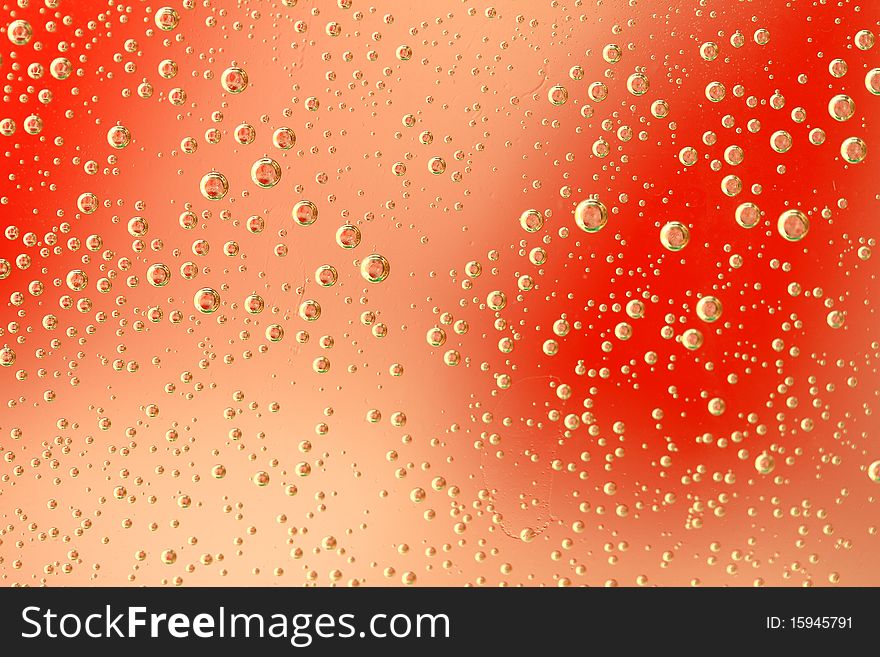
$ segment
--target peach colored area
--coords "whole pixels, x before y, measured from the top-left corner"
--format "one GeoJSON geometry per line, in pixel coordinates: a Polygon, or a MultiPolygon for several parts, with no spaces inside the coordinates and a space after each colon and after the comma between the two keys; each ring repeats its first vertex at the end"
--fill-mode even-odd
{"type": "Polygon", "coordinates": [[[0,346],[15,352],[15,362],[0,369],[0,582],[4,585],[830,585],[877,585],[877,440],[873,415],[878,391],[875,258],[877,200],[871,160],[880,101],[865,79],[880,62],[877,8],[679,0],[668,7],[641,2],[176,2],[158,30],[156,4],[34,0],[26,7],[4,4],[4,26],[25,19],[33,35],[21,46],[2,33],[3,118],[16,123],[3,145],[1,280],[0,346]],[[605,228],[590,234],[577,227],[573,209],[585,198],[598,198],[609,211],[605,228]],[[785,241],[776,220],[789,207],[808,213],[811,227],[802,241],[785,241]],[[687,225],[691,240],[681,252],[663,248],[659,231],[670,220],[687,225]],[[829,116],[828,99],[841,92],[853,98],[856,115],[844,122],[829,116]],[[361,265],[372,253],[384,257],[391,270],[382,282],[366,281],[361,265]],[[698,319],[696,301],[709,293],[719,298],[723,315],[713,324],[698,319]],[[839,150],[849,136],[868,143],[867,161],[848,165],[839,150]],[[737,207],[748,200],[764,211],[758,226],[746,229],[734,220],[737,207]],[[211,171],[223,174],[229,189],[209,201],[199,184],[211,171]],[[200,313],[193,299],[205,287],[220,295],[216,313],[200,313]],[[243,69],[248,83],[238,94],[223,89],[224,70],[243,69]],[[305,199],[318,210],[314,224],[298,225],[291,212],[305,199]],[[132,141],[116,150],[106,137],[115,124],[127,128],[132,141]],[[519,216],[534,207],[544,220],[535,233],[524,230],[519,216]],[[784,154],[770,148],[775,131],[788,131],[793,146],[784,154]],[[89,215],[76,205],[84,192],[96,194],[100,207],[89,215]],[[724,176],[737,175],[743,190],[731,198],[721,190],[724,176]],[[86,272],[87,289],[71,290],[66,278],[73,269],[86,272]],[[699,329],[703,346],[692,351],[681,344],[689,329],[699,329]],[[168,285],[150,284],[153,265],[169,267],[168,285]],[[272,143],[283,127],[296,135],[288,151],[272,143]],[[70,78],[52,77],[59,56],[72,63],[70,78]],[[711,62],[699,55],[705,42],[717,42],[720,54],[711,62]],[[335,267],[337,283],[322,287],[318,269],[335,267]],[[722,82],[724,99],[711,103],[706,86],[722,82]],[[235,139],[242,123],[254,127],[252,144],[235,139]],[[836,78],[828,63],[845,59],[847,74],[836,78]],[[688,145],[698,152],[693,167],[679,157],[688,145]],[[645,305],[640,319],[625,310],[634,299],[645,305]],[[762,454],[773,459],[769,473],[755,467],[762,454]],[[33,114],[43,123],[37,135],[26,131],[33,114]],[[651,104],[667,100],[668,116],[651,104]],[[820,127],[825,143],[809,143],[820,127]]]}

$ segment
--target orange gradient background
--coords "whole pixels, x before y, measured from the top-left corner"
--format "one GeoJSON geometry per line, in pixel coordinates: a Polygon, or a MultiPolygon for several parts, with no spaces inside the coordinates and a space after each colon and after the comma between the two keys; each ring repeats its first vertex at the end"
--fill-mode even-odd
{"type": "Polygon", "coordinates": [[[877,585],[877,488],[868,467],[880,458],[873,415],[878,395],[875,257],[877,194],[874,162],[880,101],[864,80],[880,63],[880,46],[858,48],[856,33],[880,31],[880,12],[872,5],[764,1],[588,2],[177,2],[175,29],[156,28],[157,3],[34,0],[3,5],[4,25],[26,19],[34,34],[21,46],[2,35],[3,107],[17,129],[2,138],[4,172],[0,343],[16,356],[0,373],[4,402],[0,416],[0,580],[5,585],[734,585],[877,585]],[[588,197],[608,207],[608,225],[589,235],[574,224],[574,207],[588,197]],[[790,243],[777,233],[777,216],[797,207],[811,218],[808,236],[790,243]],[[253,183],[250,165],[263,156],[279,162],[282,180],[269,190],[253,183]],[[678,253],[663,248],[658,233],[668,220],[688,225],[691,242],[678,253]],[[225,174],[230,191],[218,202],[201,195],[199,181],[210,170],[225,174]],[[359,263],[374,252],[391,263],[387,280],[365,281],[359,263]],[[249,86],[239,95],[223,91],[220,74],[231,65],[246,70],[249,86]],[[723,315],[712,325],[697,318],[695,302],[709,293],[721,300],[723,315]],[[865,140],[869,155],[860,165],[844,162],[839,145],[849,136],[865,140]],[[222,305],[213,315],[198,312],[192,297],[203,286],[218,291],[222,305]],[[762,208],[761,224],[745,230],[733,215],[747,200],[762,208]],[[835,122],[827,106],[836,93],[853,98],[855,114],[835,122]],[[296,225],[290,211],[303,198],[319,208],[314,225],[296,225]],[[360,228],[362,241],[351,251],[338,246],[335,233],[347,222],[360,228]],[[545,217],[540,231],[524,232],[518,217],[532,207],[545,217]],[[158,262],[171,268],[167,287],[151,286],[146,270],[158,262]],[[117,123],[131,131],[131,144],[116,150],[106,132],[117,123]],[[294,130],[297,144],[284,152],[271,143],[280,126],[294,130]],[[628,92],[627,78],[640,71],[651,85],[642,97],[628,92]],[[60,81],[48,72],[57,56],[70,60],[74,73],[60,81]],[[769,138],[778,129],[792,134],[791,150],[775,153],[769,138]],[[73,292],[64,281],[75,268],[88,274],[88,289],[73,292]],[[337,268],[337,284],[322,288],[314,274],[324,264],[337,268]],[[300,318],[300,303],[313,298],[322,308],[317,322],[300,318]],[[702,331],[703,345],[690,352],[679,338],[692,327],[702,331]],[[244,146],[233,137],[241,122],[255,126],[256,140],[244,146]],[[98,196],[97,212],[81,213],[76,200],[86,191],[98,196]],[[740,177],[743,191],[729,198],[720,186],[727,174],[740,177]],[[724,100],[709,103],[704,90],[714,80],[726,86],[724,100]],[[133,216],[146,218],[148,231],[138,239],[127,228],[133,216]],[[564,85],[568,100],[557,107],[547,97],[552,85],[564,85]],[[678,152],[688,145],[698,150],[697,164],[683,167],[678,152]],[[723,155],[732,144],[744,149],[743,163],[731,166],[723,155]],[[634,298],[645,303],[644,317],[632,320],[624,308],[634,298]],[[434,326],[445,330],[446,344],[434,348],[425,337],[434,326]],[[607,85],[608,97],[596,103],[587,93],[594,81],[607,85]],[[262,313],[249,314],[243,304],[254,293],[265,301],[262,313]],[[184,230],[177,217],[187,209],[199,216],[195,229],[184,230]],[[504,309],[490,310],[486,298],[498,290],[507,296],[504,309]],[[716,60],[699,56],[705,42],[718,43],[716,60]],[[283,341],[265,339],[270,324],[283,326],[283,341]],[[43,120],[38,135],[23,129],[32,114],[43,120]],[[179,274],[188,260],[200,268],[193,281],[179,274]],[[159,74],[163,59],[178,65],[173,79],[159,74]],[[620,321],[633,328],[629,341],[614,336],[620,321]],[[669,115],[657,119],[650,106],[667,100],[669,115]],[[754,466],[763,454],[776,464],[768,474],[754,466]],[[847,62],[842,78],[828,70],[836,57],[847,62]],[[262,233],[247,230],[254,214],[265,219],[262,233]],[[840,329],[826,321],[833,310],[846,314],[840,329]],[[608,44],[619,46],[619,62],[602,57],[608,44]],[[721,416],[706,409],[713,397],[725,401],[721,416]],[[809,143],[813,128],[826,131],[823,145],[809,143]],[[439,176],[428,171],[435,156],[447,164],[439,176]],[[529,259],[536,246],[547,252],[543,265],[529,259]],[[193,254],[197,239],[210,244],[208,255],[193,254]],[[563,318],[572,329],[562,337],[552,327],[563,318]],[[319,357],[330,359],[329,373],[313,370],[319,357]],[[607,158],[592,151],[600,138],[609,146],[607,158]],[[176,88],[187,94],[183,105],[168,101],[176,88]],[[188,155],[180,143],[188,136],[199,146],[188,155]]]}

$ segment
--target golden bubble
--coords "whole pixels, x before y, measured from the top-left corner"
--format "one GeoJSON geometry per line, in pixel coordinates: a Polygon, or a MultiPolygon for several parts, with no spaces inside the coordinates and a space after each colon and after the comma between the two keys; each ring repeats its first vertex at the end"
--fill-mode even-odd
{"type": "Polygon", "coordinates": [[[643,73],[635,73],[630,75],[627,81],[627,88],[630,93],[636,96],[641,96],[648,92],[649,86],[648,78],[643,73]]]}
{"type": "Polygon", "coordinates": [[[282,173],[280,165],[274,160],[265,156],[253,163],[251,170],[251,177],[254,183],[264,188],[270,188],[275,186],[280,181],[282,173]]]}
{"type": "Polygon", "coordinates": [[[677,221],[668,222],[661,228],[660,235],[661,244],[669,251],[679,251],[687,246],[690,238],[690,233],[688,228],[683,224],[677,221]]]}
{"type": "Polygon", "coordinates": [[[544,217],[538,210],[530,209],[523,212],[520,216],[519,221],[521,226],[526,232],[533,233],[538,231],[544,226],[544,217]]]}
{"type": "Polygon", "coordinates": [[[705,296],[700,298],[696,305],[696,311],[699,318],[704,321],[709,323],[717,321],[720,317],[722,313],[722,306],[720,301],[714,296],[705,296]]]}
{"type": "Polygon", "coordinates": [[[221,302],[220,294],[211,288],[202,288],[194,295],[194,304],[197,310],[208,315],[215,312],[219,309],[221,302]]]}
{"type": "Polygon", "coordinates": [[[149,267],[147,273],[147,278],[151,285],[158,287],[163,287],[169,283],[171,276],[171,270],[167,265],[161,264],[154,264],[149,267]]]}
{"type": "Polygon", "coordinates": [[[865,158],[867,154],[867,144],[861,139],[857,137],[849,137],[842,142],[840,149],[841,156],[849,163],[854,164],[861,163],[865,158]]]}
{"type": "Polygon", "coordinates": [[[119,125],[110,128],[107,134],[107,142],[113,147],[117,149],[122,149],[130,144],[132,137],[130,131],[126,127],[119,125]]]}
{"type": "Polygon", "coordinates": [[[158,28],[164,31],[174,30],[179,24],[180,18],[178,13],[175,9],[165,6],[156,11],[154,22],[158,28]]]}
{"type": "Polygon", "coordinates": [[[233,94],[238,94],[243,92],[247,87],[249,82],[247,73],[242,69],[238,67],[230,67],[223,71],[220,77],[221,84],[224,90],[233,94]]]}
{"type": "Polygon", "coordinates": [[[498,311],[503,309],[506,307],[507,301],[506,295],[502,291],[496,290],[489,293],[486,301],[487,305],[491,310],[498,311]]]}
{"type": "Polygon", "coordinates": [[[735,218],[738,224],[745,228],[753,228],[760,222],[761,212],[759,207],[755,204],[751,202],[744,202],[738,206],[735,212],[735,218]]]}
{"type": "Polygon", "coordinates": [[[390,272],[390,264],[384,256],[377,254],[371,254],[361,262],[360,271],[363,278],[369,282],[374,283],[380,283],[387,279],[390,272]]]}
{"type": "Polygon", "coordinates": [[[361,240],[361,230],[352,224],[345,224],[336,231],[336,241],[339,246],[345,249],[352,249],[358,246],[361,240]]]}
{"type": "Polygon", "coordinates": [[[808,218],[802,211],[795,209],[791,209],[782,213],[777,220],[777,230],[782,237],[789,241],[798,241],[804,238],[807,234],[810,227],[810,223],[808,218]]]}
{"type": "Polygon", "coordinates": [[[305,320],[310,322],[318,320],[321,315],[321,305],[315,300],[310,299],[302,302],[300,305],[298,312],[300,317],[305,320]]]}
{"type": "Polygon", "coordinates": [[[548,100],[555,106],[560,106],[566,103],[568,99],[568,91],[563,85],[555,85],[548,90],[548,100]]]}
{"type": "Polygon", "coordinates": [[[200,191],[205,198],[213,201],[220,200],[226,196],[229,188],[227,179],[223,174],[216,171],[212,171],[204,175],[200,182],[200,191]]]}
{"type": "Polygon", "coordinates": [[[682,335],[681,342],[688,350],[695,350],[700,348],[703,343],[703,334],[697,329],[692,328],[686,330],[682,335]]]}
{"type": "Polygon", "coordinates": [[[599,231],[607,224],[608,216],[608,212],[606,206],[598,200],[594,199],[586,199],[578,204],[574,212],[575,221],[580,229],[591,234],[599,231]]]}
{"type": "Polygon", "coordinates": [[[852,98],[843,94],[838,94],[831,98],[828,104],[828,111],[832,118],[841,122],[849,120],[855,114],[855,104],[852,98]]]}
{"type": "Polygon", "coordinates": [[[757,456],[754,462],[754,466],[757,472],[763,475],[768,475],[775,469],[775,458],[770,454],[764,452],[757,456]]]}

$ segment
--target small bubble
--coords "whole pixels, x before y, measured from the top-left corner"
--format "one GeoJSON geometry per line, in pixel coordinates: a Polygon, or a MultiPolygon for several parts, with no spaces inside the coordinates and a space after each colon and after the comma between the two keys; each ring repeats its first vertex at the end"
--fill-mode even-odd
{"type": "Polygon", "coordinates": [[[809,230],[810,224],[808,217],[802,212],[796,209],[791,209],[782,213],[779,217],[777,223],[777,229],[780,235],[789,241],[798,241],[804,238],[807,234],[809,230]]]}
{"type": "Polygon", "coordinates": [[[641,96],[648,92],[649,86],[648,78],[643,73],[635,73],[630,75],[627,81],[627,88],[630,93],[636,96],[641,96]]]}
{"type": "Polygon", "coordinates": [[[254,294],[247,296],[244,303],[245,310],[250,314],[258,314],[262,312],[265,306],[265,302],[261,296],[254,294]]]}
{"type": "Polygon", "coordinates": [[[848,71],[848,65],[843,59],[835,58],[829,64],[828,68],[831,75],[836,78],[844,77],[848,71]]]}
{"type": "Polygon", "coordinates": [[[873,95],[880,95],[880,68],[873,68],[866,73],[865,80],[865,86],[873,95]]]}
{"type": "Polygon", "coordinates": [[[743,162],[744,156],[744,152],[742,148],[736,145],[731,145],[724,150],[724,158],[727,163],[733,166],[737,166],[743,162]]]}
{"type": "Polygon", "coordinates": [[[317,301],[309,299],[311,300],[306,300],[301,303],[298,312],[300,317],[305,320],[311,322],[318,320],[321,315],[321,306],[317,301]]]}
{"type": "Polygon", "coordinates": [[[318,268],[315,274],[315,278],[319,285],[323,287],[330,287],[336,284],[338,277],[337,270],[331,265],[325,264],[318,268]]]}
{"type": "Polygon", "coordinates": [[[163,287],[169,283],[171,276],[171,270],[166,264],[154,264],[149,267],[147,273],[147,277],[150,284],[156,287],[163,287]]]}
{"type": "Polygon", "coordinates": [[[69,272],[66,277],[66,283],[69,288],[74,291],[82,291],[88,286],[88,276],[84,271],[77,269],[69,272]]]}
{"type": "Polygon", "coordinates": [[[714,296],[704,296],[697,302],[696,309],[697,315],[702,321],[710,323],[717,321],[720,317],[722,313],[722,306],[720,301],[714,296]]]}
{"type": "Polygon", "coordinates": [[[601,82],[595,82],[590,84],[587,91],[589,98],[595,102],[600,102],[607,98],[608,92],[607,86],[601,82]]]}
{"type": "Polygon", "coordinates": [[[202,288],[194,295],[194,304],[197,310],[203,313],[208,314],[214,313],[219,309],[221,301],[220,294],[211,288],[202,288]]]}
{"type": "Polygon", "coordinates": [[[178,12],[172,8],[166,6],[159,9],[155,15],[155,23],[158,28],[164,31],[174,30],[179,24],[180,18],[178,12]]]}
{"type": "Polygon", "coordinates": [[[273,187],[280,181],[282,173],[280,165],[274,160],[265,156],[253,163],[251,170],[251,176],[254,183],[264,188],[269,188],[273,187]]]}
{"type": "Polygon", "coordinates": [[[853,100],[848,95],[840,94],[833,97],[828,104],[828,111],[832,118],[841,122],[849,120],[855,114],[855,105],[853,100]]]}
{"type": "Polygon", "coordinates": [[[771,135],[770,140],[770,144],[774,151],[781,153],[786,153],[791,149],[793,141],[791,135],[786,131],[782,130],[778,130],[771,135]]]}
{"type": "Polygon", "coordinates": [[[361,262],[360,271],[363,278],[369,282],[374,283],[379,283],[385,280],[388,276],[390,272],[390,265],[386,258],[378,254],[371,254],[361,262]]]}
{"type": "Polygon", "coordinates": [[[226,195],[229,188],[227,179],[223,174],[216,171],[212,171],[204,175],[200,182],[200,190],[202,194],[206,199],[214,201],[223,199],[226,195]]]}
{"type": "Polygon", "coordinates": [[[487,296],[487,305],[491,310],[498,311],[506,308],[507,300],[506,296],[502,291],[496,290],[491,292],[487,296]]]}
{"type": "Polygon", "coordinates": [[[361,233],[360,229],[353,225],[349,224],[345,224],[338,229],[336,233],[336,241],[339,246],[345,249],[351,249],[355,248],[360,244],[361,238],[361,233]]]}
{"type": "Polygon", "coordinates": [[[682,344],[689,350],[695,350],[700,348],[703,343],[703,337],[702,332],[694,328],[685,330],[682,335],[681,340],[682,344]]]}
{"type": "Polygon", "coordinates": [[[525,211],[521,214],[519,219],[521,227],[527,232],[532,233],[539,231],[544,226],[544,217],[538,210],[530,209],[525,211]]]}
{"type": "Polygon", "coordinates": [[[716,42],[705,42],[700,47],[699,52],[701,57],[706,61],[714,61],[719,55],[719,48],[716,42]]]}
{"type": "Polygon", "coordinates": [[[738,195],[742,190],[742,181],[737,175],[726,175],[721,182],[721,188],[725,195],[732,197],[738,195]]]}
{"type": "Polygon", "coordinates": [[[296,136],[293,130],[287,127],[280,127],[273,134],[272,140],[275,147],[281,150],[290,150],[296,143],[296,136]]]}
{"type": "Polygon", "coordinates": [[[693,166],[698,160],[698,152],[692,147],[688,146],[681,149],[678,156],[681,163],[686,166],[693,166]]]}
{"type": "Polygon", "coordinates": [[[80,195],[77,200],[77,206],[79,210],[85,214],[92,214],[99,208],[99,200],[97,196],[89,191],[80,195]]]}
{"type": "Polygon", "coordinates": [[[687,246],[690,238],[690,233],[688,228],[683,224],[677,221],[668,222],[661,228],[660,237],[661,244],[667,249],[674,252],[679,251],[687,246]]]}
{"type": "Polygon", "coordinates": [[[0,366],[5,367],[10,367],[15,363],[16,357],[15,351],[13,351],[9,346],[5,346],[2,348],[0,348],[0,366]]]}
{"type": "Polygon", "coordinates": [[[446,334],[444,330],[438,327],[433,327],[426,332],[426,342],[433,347],[441,347],[446,341],[446,334]]]}
{"type": "Polygon", "coordinates": [[[614,332],[615,336],[620,340],[624,341],[628,340],[632,337],[633,333],[633,328],[629,323],[625,322],[619,322],[615,327],[614,332]]]}
{"type": "Polygon", "coordinates": [[[122,149],[129,145],[131,141],[131,133],[126,127],[118,125],[110,128],[107,134],[107,142],[113,147],[117,149],[122,149]]]}
{"type": "Polygon", "coordinates": [[[651,110],[652,114],[655,118],[661,119],[666,117],[669,113],[670,109],[668,102],[662,99],[658,99],[653,102],[651,106],[651,110]]]}
{"type": "Polygon", "coordinates": [[[555,106],[560,106],[566,103],[568,99],[568,91],[563,85],[555,85],[548,90],[548,100],[555,106]]]}
{"type": "Polygon", "coordinates": [[[311,200],[301,200],[294,205],[292,211],[292,216],[295,222],[301,226],[308,226],[314,223],[318,217],[318,208],[311,200]]]}
{"type": "Polygon", "coordinates": [[[237,126],[234,131],[234,137],[237,143],[244,145],[250,145],[256,138],[256,130],[251,124],[243,123],[237,126]]]}
{"type": "Polygon", "coordinates": [[[751,202],[744,202],[738,206],[735,212],[735,218],[737,223],[744,228],[753,228],[760,222],[761,212],[758,206],[751,202]]]}
{"type": "Polygon", "coordinates": [[[277,324],[271,324],[266,328],[265,333],[266,339],[272,342],[279,342],[283,339],[284,335],[284,331],[283,327],[277,324]]]}
{"type": "Polygon", "coordinates": [[[862,162],[865,158],[867,154],[867,145],[863,140],[857,137],[849,137],[842,142],[840,149],[841,156],[848,162],[852,164],[857,164],[862,162]]]}
{"type": "Polygon", "coordinates": [[[819,128],[813,128],[809,134],[809,139],[812,144],[817,146],[822,145],[825,141],[826,135],[823,129],[819,128]]]}
{"type": "Polygon", "coordinates": [[[717,417],[723,415],[726,409],[726,402],[722,398],[717,397],[710,399],[707,405],[707,408],[710,414],[717,417]]]}
{"type": "Polygon", "coordinates": [[[244,70],[238,67],[230,67],[223,71],[220,77],[221,84],[224,90],[233,94],[238,94],[243,92],[248,86],[248,75],[244,70]]]}
{"type": "Polygon", "coordinates": [[[622,53],[622,49],[617,44],[608,44],[603,49],[602,53],[603,57],[607,63],[616,63],[621,59],[622,53]]]}
{"type": "Polygon", "coordinates": [[[763,452],[754,460],[754,466],[757,472],[762,475],[768,475],[775,469],[775,458],[770,454],[763,452]]]}
{"type": "Polygon", "coordinates": [[[854,40],[857,47],[861,50],[868,50],[874,47],[875,41],[875,35],[870,30],[864,29],[856,33],[854,40]]]}
{"type": "Polygon", "coordinates": [[[62,57],[56,57],[51,63],[49,68],[51,76],[58,80],[64,80],[68,78],[73,71],[73,67],[69,59],[62,57]]]}
{"type": "Polygon", "coordinates": [[[713,102],[719,102],[724,99],[726,92],[724,85],[721,82],[715,81],[708,84],[705,89],[705,95],[707,99],[713,102]]]}
{"type": "Polygon", "coordinates": [[[845,313],[837,310],[832,310],[827,314],[826,319],[828,326],[834,329],[838,329],[843,327],[845,323],[846,319],[845,313]]]}
{"type": "Polygon", "coordinates": [[[600,231],[607,224],[608,216],[608,212],[606,206],[598,200],[594,199],[587,199],[580,202],[575,209],[574,214],[575,221],[578,227],[582,230],[589,233],[594,233],[600,231]]]}
{"type": "Polygon", "coordinates": [[[628,302],[626,306],[626,312],[629,317],[633,319],[639,319],[643,317],[645,312],[645,304],[641,301],[637,299],[633,299],[628,302]]]}
{"type": "Polygon", "coordinates": [[[18,46],[25,45],[30,41],[33,35],[33,31],[29,22],[25,20],[19,19],[11,22],[7,29],[7,34],[11,43],[18,46]]]}
{"type": "Polygon", "coordinates": [[[445,172],[446,168],[446,163],[444,159],[438,156],[430,158],[427,164],[428,170],[431,173],[435,175],[439,175],[445,172]]]}

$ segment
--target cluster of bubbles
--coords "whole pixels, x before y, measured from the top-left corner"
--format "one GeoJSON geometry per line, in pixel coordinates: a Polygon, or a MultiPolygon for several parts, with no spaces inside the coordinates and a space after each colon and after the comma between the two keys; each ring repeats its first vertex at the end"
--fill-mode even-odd
{"type": "MultiPolygon", "coordinates": [[[[819,379],[811,375],[805,404],[787,367],[805,354],[799,337],[811,320],[788,308],[819,304],[822,334],[850,335],[852,297],[795,281],[812,254],[824,250],[838,217],[803,188],[768,199],[752,168],[772,163],[780,178],[804,161],[827,161],[854,177],[866,174],[869,106],[880,93],[873,31],[856,31],[846,55],[829,59],[819,102],[791,108],[787,89],[808,79],[782,80],[766,101],[748,93],[730,53],[773,48],[769,29],[724,32],[689,45],[689,65],[658,73],[658,61],[634,43],[611,43],[587,52],[605,71],[575,63],[562,83],[550,78],[559,64],[529,39],[544,26],[525,9],[465,7],[408,25],[385,51],[396,16],[346,0],[315,7],[284,0],[270,10],[247,5],[217,8],[185,0],[178,7],[118,7],[75,31],[77,40],[108,25],[106,39],[137,25],[99,76],[109,86],[117,67],[132,76],[149,60],[154,77],[125,88],[122,96],[156,101],[203,137],[157,124],[175,145],[151,161],[171,182],[173,212],[114,195],[109,186],[77,188],[43,238],[10,211],[4,237],[23,252],[0,260],[0,282],[10,278],[9,319],[0,330],[0,370],[30,387],[65,376],[45,364],[75,343],[64,367],[73,386],[89,367],[86,343],[100,333],[95,359],[104,372],[158,377],[177,369],[159,388],[175,402],[204,402],[204,416],[168,420],[166,404],[139,401],[137,421],[124,422],[115,380],[88,402],[90,427],[79,454],[88,465],[64,467],[80,425],[60,418],[55,442],[26,443],[17,427],[0,450],[12,471],[1,478],[10,488],[32,468],[41,482],[84,481],[101,489],[94,517],[71,505],[76,539],[110,516],[104,504],[157,504],[160,476],[174,479],[173,513],[200,510],[207,485],[222,486],[221,511],[242,522],[251,512],[242,501],[283,494],[286,549],[313,585],[322,555],[361,565],[345,544],[355,529],[309,537],[343,486],[321,484],[339,453],[349,458],[352,482],[382,481],[365,467],[390,465],[393,493],[380,482],[378,500],[400,495],[396,508],[432,523],[446,516],[453,537],[436,548],[424,539],[428,563],[440,554],[446,573],[465,572],[448,554],[470,550],[479,567],[501,555],[505,535],[521,550],[547,545],[556,584],[589,574],[573,549],[591,521],[616,539],[603,549],[611,567],[629,547],[601,516],[625,522],[688,500],[686,530],[727,514],[737,476],[758,487],[784,486],[805,448],[786,439],[832,425],[819,379]],[[467,183],[502,114],[539,134],[572,126],[578,145],[552,163],[563,173],[552,203],[535,200],[556,173],[539,173],[502,218],[485,259],[472,253],[483,227],[463,210],[474,192],[467,183]],[[516,46],[540,51],[542,84],[502,102],[494,77],[503,73],[482,51],[470,71],[481,91],[464,109],[474,139],[470,146],[430,113],[437,106],[450,117],[461,99],[440,83],[468,75],[458,50],[445,70],[434,53],[444,39],[454,48],[463,34],[450,26],[458,13],[493,25],[481,43],[494,44],[496,25],[509,18],[513,36],[499,40],[496,65],[516,46]],[[430,393],[428,409],[443,426],[422,437],[406,412],[373,403],[415,368],[420,378],[400,396],[430,393]],[[466,265],[449,273],[464,294],[452,301],[419,289],[421,275],[433,286],[450,250],[427,246],[438,232],[448,241],[452,231],[466,265]],[[510,516],[543,517],[551,495],[534,493],[547,473],[579,480],[569,491],[578,511],[519,526],[510,516]],[[209,405],[225,384],[209,375],[219,362],[234,367],[258,369],[268,400],[252,398],[246,374],[221,408],[209,405]],[[746,410],[732,391],[762,369],[780,378],[761,409],[746,410]],[[678,266],[710,261],[727,226],[736,233],[704,276],[663,287],[678,266]],[[708,178],[704,205],[656,182],[653,166],[688,184],[697,176],[708,178]],[[395,87],[413,71],[434,71],[437,97],[408,98],[395,87]],[[618,462],[652,450],[661,454],[631,483],[615,477],[618,462]],[[749,334],[750,323],[763,310],[783,327],[767,348],[749,334]],[[351,162],[325,167],[343,146],[351,115],[364,142],[351,162]],[[690,463],[691,455],[712,445],[733,455],[730,468],[690,463]],[[546,378],[546,390],[505,414],[506,395],[546,378]],[[324,440],[343,413],[370,439],[324,440]],[[756,117],[741,124],[732,105],[740,103],[784,117],[766,129],[756,117]],[[356,178],[361,157],[390,191],[375,210],[377,192],[356,178]],[[645,421],[639,402],[620,412],[631,392],[653,385],[659,390],[645,421]],[[293,109],[261,109],[281,75],[293,109]],[[148,332],[176,331],[197,346],[188,356],[148,332]],[[471,472],[452,483],[463,444],[480,452],[471,472]],[[271,434],[289,405],[297,415],[280,448],[271,434]],[[152,472],[119,464],[146,443],[152,472]],[[767,263],[771,275],[746,287],[735,274],[767,263]],[[787,298],[765,300],[756,294],[784,274],[787,298]],[[403,104],[388,139],[371,126],[403,104]],[[625,262],[630,244],[645,241],[647,258],[634,265],[625,262]],[[238,32],[266,53],[266,63],[235,44],[238,32]],[[435,233],[414,198],[448,221],[435,233]],[[220,44],[198,45],[194,36],[220,27],[220,44]],[[197,435],[214,420],[228,423],[219,435],[197,435]],[[323,68],[316,84],[302,69],[305,61],[323,68]],[[701,482],[723,489],[715,498],[696,491],[701,482]],[[653,165],[641,169],[637,155],[650,147],[653,165]],[[679,100],[672,90],[690,85],[695,97],[679,100]],[[81,327],[63,317],[73,309],[87,319],[81,327]],[[346,381],[371,378],[357,395],[346,381]],[[359,331],[382,345],[370,354],[359,331]],[[268,19],[278,33],[256,39],[268,19]],[[432,357],[437,370],[409,367],[432,357]],[[707,375],[683,382],[686,367],[707,375]],[[387,336],[412,330],[413,343],[387,336]],[[494,480],[490,472],[501,464],[512,469],[494,480]],[[228,144],[235,157],[213,156],[228,144]],[[338,394],[346,404],[322,403],[338,394]],[[298,422],[314,422],[305,436],[298,422]],[[305,517],[294,527],[287,514],[305,517]]],[[[87,117],[96,139],[68,157],[87,176],[133,174],[155,147],[143,120],[72,85],[95,69],[89,51],[99,41],[63,42],[48,54],[44,38],[70,21],[46,0],[46,29],[13,10],[8,25],[8,117],[0,119],[0,135],[17,140],[9,161],[38,144],[65,147],[57,112],[17,111],[34,94],[46,106],[65,88],[74,104],[64,119],[87,117]]],[[[186,575],[211,565],[225,574],[229,555],[206,551],[186,564],[198,537],[159,549],[134,551],[135,572],[152,560],[186,575]]],[[[827,431],[858,454],[861,482],[880,483],[880,461],[848,439],[849,416],[827,431]]],[[[8,408],[41,410],[59,398],[56,389],[12,388],[8,408]]],[[[68,530],[45,527],[18,509],[0,535],[27,532],[50,542],[68,530]]],[[[845,236],[860,266],[870,259],[874,239],[845,236]]],[[[256,520],[233,539],[236,557],[263,528],[256,520]]],[[[51,169],[38,158],[28,181],[9,175],[20,193],[51,169]]],[[[418,575],[375,563],[385,577],[410,586],[418,575]]],[[[566,151],[565,138],[534,141],[528,152],[566,151]]],[[[866,365],[841,358],[834,365],[854,370],[845,385],[854,390],[866,365]]],[[[45,566],[45,576],[83,563],[78,554],[45,566]]],[[[378,508],[357,498],[366,528],[378,508]]],[[[821,447],[820,462],[838,466],[843,456],[821,447]]],[[[497,565],[504,582],[519,568],[507,559],[497,565]]],[[[392,547],[403,562],[412,549],[403,540],[392,547]]],[[[817,348],[808,357],[824,366],[833,359],[817,348]]],[[[678,546],[662,554],[660,569],[669,568],[678,546]]],[[[504,155],[487,168],[494,172],[515,160],[504,155]]],[[[638,21],[612,26],[615,40],[638,21]]],[[[335,585],[345,578],[335,567],[326,578],[335,585]]],[[[166,536],[151,519],[149,535],[166,536]]],[[[522,146],[504,135],[505,150],[522,146]]],[[[137,524],[125,513],[123,530],[137,524]]]]}

